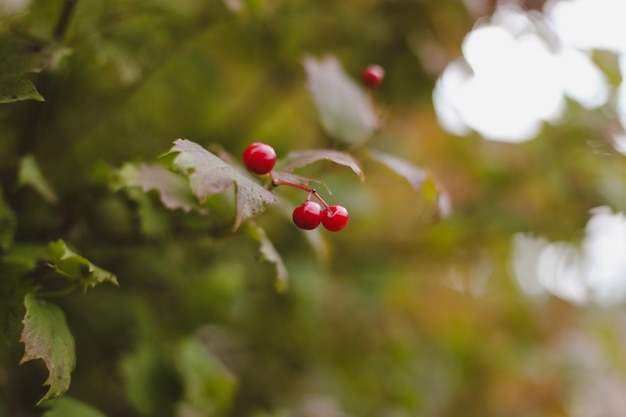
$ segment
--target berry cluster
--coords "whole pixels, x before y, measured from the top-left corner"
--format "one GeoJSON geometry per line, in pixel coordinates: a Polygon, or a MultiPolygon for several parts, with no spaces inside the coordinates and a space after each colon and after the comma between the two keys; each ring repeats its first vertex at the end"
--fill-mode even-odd
{"type": "Polygon", "coordinates": [[[288,181],[284,181],[275,179],[272,173],[276,160],[276,153],[272,146],[264,143],[256,142],[249,145],[243,152],[243,161],[248,170],[258,175],[269,175],[273,186],[278,186],[282,185],[294,187],[309,192],[306,200],[293,211],[292,218],[295,225],[304,230],[313,230],[321,224],[328,230],[335,232],[344,228],[348,222],[349,216],[346,208],[340,205],[331,205],[327,204],[314,188],[288,181]],[[314,196],[321,204],[313,200],[314,196]]]}

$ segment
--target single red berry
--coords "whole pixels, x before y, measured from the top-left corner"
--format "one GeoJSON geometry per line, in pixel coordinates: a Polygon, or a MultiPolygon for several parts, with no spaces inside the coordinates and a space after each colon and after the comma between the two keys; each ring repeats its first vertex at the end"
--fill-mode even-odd
{"type": "Polygon", "coordinates": [[[292,217],[295,225],[304,230],[311,230],[316,228],[322,221],[322,214],[323,212],[321,206],[315,201],[308,200],[294,209],[292,217]]]}
{"type": "Polygon", "coordinates": [[[243,152],[243,161],[248,170],[256,174],[261,175],[269,173],[274,167],[276,160],[276,153],[272,146],[264,143],[256,142],[249,145],[243,152]]]}
{"type": "Polygon", "coordinates": [[[349,219],[349,215],[347,209],[340,205],[330,205],[322,214],[322,223],[325,228],[330,231],[336,232],[344,228],[347,224],[349,219]]]}
{"type": "Polygon", "coordinates": [[[377,65],[370,65],[363,71],[362,78],[363,83],[370,88],[374,88],[378,86],[382,81],[384,77],[385,71],[381,66],[377,65]]]}

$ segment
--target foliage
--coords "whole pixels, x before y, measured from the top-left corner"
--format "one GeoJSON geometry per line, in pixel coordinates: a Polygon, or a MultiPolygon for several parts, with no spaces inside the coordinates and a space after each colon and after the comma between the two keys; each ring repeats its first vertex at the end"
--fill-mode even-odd
{"type": "Polygon", "coordinates": [[[24,328],[21,339],[25,346],[25,354],[21,361],[23,363],[35,359],[42,358],[50,374],[44,385],[51,386],[47,394],[38,402],[40,403],[50,398],[59,396],[66,392],[70,384],[70,375],[75,366],[75,350],[73,337],[67,326],[63,312],[59,307],[45,303],[36,299],[33,294],[27,294],[24,301],[26,312],[24,319],[24,328]]]}
{"type": "Polygon", "coordinates": [[[42,41],[33,39],[3,36],[0,40],[0,53],[4,58],[0,68],[0,103],[9,103],[24,100],[44,100],[32,82],[26,78],[26,74],[40,72],[60,59],[65,51],[63,47],[57,45],[53,42],[42,41]]]}
{"type": "Polygon", "coordinates": [[[77,400],[67,396],[65,396],[50,403],[51,409],[47,411],[42,415],[45,417],[58,417],[79,415],[85,417],[102,417],[105,415],[97,410],[77,400]]]}
{"type": "Polygon", "coordinates": [[[610,310],[570,305],[554,297],[530,299],[512,279],[509,256],[521,245],[547,241],[515,235],[530,232],[560,241],[580,235],[590,208],[605,204],[626,209],[623,159],[604,143],[603,152],[591,152],[586,139],[607,115],[583,113],[592,127],[579,125],[582,109],[572,106],[562,126],[547,126],[539,139],[517,146],[485,142],[476,135],[461,139],[442,133],[432,109],[430,96],[437,75],[430,60],[453,55],[474,18],[459,2],[320,1],[240,1],[208,2],[170,0],[86,2],[57,0],[5,15],[0,21],[0,133],[0,381],[0,416],[293,416],[524,415],[561,416],[581,404],[570,400],[585,390],[584,371],[576,345],[598,350],[596,377],[601,380],[604,368],[624,369],[619,353],[620,321],[610,310]],[[347,206],[351,221],[342,232],[302,231],[292,226],[291,211],[307,196],[245,171],[238,155],[254,140],[272,144],[279,157],[273,178],[307,186],[321,183],[325,199],[347,206]],[[357,81],[363,68],[374,62],[384,65],[386,78],[375,92],[357,81]]]}

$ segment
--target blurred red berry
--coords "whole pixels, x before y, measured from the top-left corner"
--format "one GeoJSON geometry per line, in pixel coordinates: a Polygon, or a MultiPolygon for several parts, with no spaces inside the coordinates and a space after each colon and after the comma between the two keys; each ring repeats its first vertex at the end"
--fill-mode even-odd
{"type": "Polygon", "coordinates": [[[378,86],[382,81],[384,77],[385,71],[381,66],[377,65],[370,65],[363,71],[362,78],[363,83],[370,88],[374,88],[378,86]]]}

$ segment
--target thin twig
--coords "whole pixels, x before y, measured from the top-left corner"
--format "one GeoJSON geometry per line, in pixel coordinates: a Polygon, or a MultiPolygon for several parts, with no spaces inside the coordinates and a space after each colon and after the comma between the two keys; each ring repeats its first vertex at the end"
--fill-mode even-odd
{"type": "Polygon", "coordinates": [[[66,0],[65,2],[53,34],[54,40],[61,41],[65,35],[73,14],[76,6],[79,0],[66,0]]]}
{"type": "MultiPolygon", "coordinates": [[[[20,155],[24,155],[33,152],[37,144],[41,129],[42,121],[45,117],[48,110],[44,103],[35,102],[31,104],[30,113],[27,119],[22,134],[19,151],[20,155]]],[[[79,0],[66,0],[61,11],[52,35],[55,41],[62,41],[66,33],[76,6],[79,0]]],[[[38,87],[47,96],[50,89],[50,78],[42,74],[38,87]]]]}

